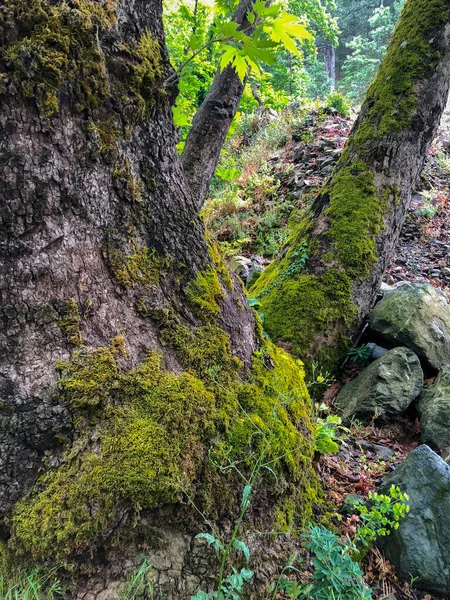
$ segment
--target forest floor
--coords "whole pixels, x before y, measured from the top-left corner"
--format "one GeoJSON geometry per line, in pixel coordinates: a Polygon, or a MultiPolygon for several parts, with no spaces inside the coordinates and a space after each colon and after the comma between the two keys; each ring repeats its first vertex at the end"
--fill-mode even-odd
{"type": "MultiPolygon", "coordinates": [[[[216,182],[216,194],[205,210],[205,219],[209,227],[229,257],[238,255],[246,270],[268,264],[276,255],[288,236],[288,221],[291,214],[308,206],[331,172],[339,157],[351,127],[352,120],[338,115],[331,110],[326,111],[314,110],[297,121],[267,124],[261,128],[257,121],[248,123],[247,130],[236,135],[229,141],[223,169],[224,178],[237,167],[241,174],[237,180],[216,182]]],[[[450,114],[445,114],[438,135],[432,146],[404,225],[397,250],[386,273],[385,281],[391,285],[399,281],[425,281],[441,289],[450,297],[450,140],[450,114]]],[[[332,503],[337,513],[341,513],[348,494],[356,494],[366,500],[377,488],[383,476],[395,468],[420,442],[420,424],[413,413],[395,424],[379,428],[374,424],[366,428],[355,422],[344,435],[339,454],[323,455],[316,465],[327,497],[332,503]]],[[[366,581],[373,591],[373,598],[387,600],[434,600],[434,596],[410,588],[410,584],[398,582],[392,567],[376,547],[369,554],[363,565],[366,581]]],[[[340,381],[331,383],[323,395],[317,396],[316,415],[324,417],[332,409],[333,399],[344,384],[358,373],[360,367],[348,360],[342,371],[340,381]]],[[[359,516],[343,516],[335,523],[339,531],[352,537],[358,524],[359,516]]]]}

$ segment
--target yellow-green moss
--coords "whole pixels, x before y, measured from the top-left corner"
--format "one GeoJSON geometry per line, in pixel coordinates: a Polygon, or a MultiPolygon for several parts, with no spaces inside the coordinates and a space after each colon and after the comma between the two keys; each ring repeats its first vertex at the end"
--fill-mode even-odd
{"type": "MultiPolygon", "coordinates": [[[[111,96],[126,106],[130,101],[135,105],[133,119],[144,117],[155,101],[155,86],[163,77],[163,68],[159,44],[147,31],[135,47],[122,46],[121,51],[131,57],[119,82],[109,76],[107,63],[100,43],[101,35],[117,26],[116,0],[101,2],[90,0],[71,0],[70,4],[62,1],[52,2],[48,0],[5,0],[5,5],[0,15],[0,25],[11,34],[4,37],[11,42],[0,48],[0,73],[11,78],[20,94],[26,98],[35,98],[42,115],[48,118],[58,111],[60,89],[68,84],[74,92],[75,108],[79,111],[86,109],[100,109],[111,96]]],[[[112,115],[105,113],[104,117],[107,121],[112,115]]]]}
{"type": "Polygon", "coordinates": [[[135,202],[140,202],[142,197],[143,187],[142,181],[136,179],[132,171],[131,164],[128,158],[126,158],[121,165],[117,164],[113,172],[113,178],[124,187],[127,192],[128,197],[135,202]]]}
{"type": "Polygon", "coordinates": [[[79,348],[83,345],[82,335],[80,330],[81,316],[79,310],[77,301],[73,298],[65,302],[64,316],[58,323],[58,325],[62,330],[66,336],[68,342],[79,348]]]}
{"type": "Polygon", "coordinates": [[[189,282],[186,291],[188,297],[199,317],[206,321],[220,314],[220,303],[224,296],[224,292],[220,283],[217,271],[213,266],[209,266],[205,270],[197,272],[196,278],[189,282]]]}
{"type": "Polygon", "coordinates": [[[45,0],[5,0],[5,8],[0,17],[0,23],[5,27],[17,28],[20,34],[9,46],[0,48],[0,63],[8,65],[7,74],[11,76],[18,90],[27,98],[34,97],[44,116],[50,116],[59,109],[58,91],[64,82],[69,81],[76,87],[79,100],[84,106],[95,106],[109,95],[103,55],[97,44],[97,35],[111,28],[116,24],[115,3],[109,0],[105,3],[100,3],[89,0],[72,0],[72,6],[62,2],[55,4],[45,0]]]}
{"type": "MultiPolygon", "coordinates": [[[[264,315],[264,328],[272,339],[287,342],[293,353],[306,358],[310,350],[318,351],[314,346],[318,334],[327,332],[331,324],[335,322],[343,323],[348,326],[352,324],[356,314],[356,308],[351,298],[352,281],[346,273],[337,268],[330,268],[321,275],[315,275],[299,272],[288,278],[283,280],[266,295],[260,298],[261,305],[260,310],[264,315]]],[[[283,260],[274,262],[269,266],[250,291],[251,296],[255,296],[271,286],[271,282],[276,281],[291,259],[288,254],[283,260]]],[[[329,342],[345,344],[344,340],[330,339],[329,342]]]]}
{"type": "Polygon", "coordinates": [[[387,207],[387,203],[384,199],[377,196],[373,180],[373,172],[361,161],[356,161],[349,166],[339,170],[328,186],[323,190],[322,194],[329,195],[330,204],[325,213],[330,219],[329,235],[337,252],[337,258],[347,274],[354,279],[362,279],[369,274],[377,259],[376,242],[376,236],[380,234],[384,227],[383,214],[387,207]]]}
{"type": "Polygon", "coordinates": [[[159,283],[161,270],[170,268],[172,262],[170,257],[166,257],[158,256],[154,250],[147,247],[139,248],[135,240],[131,240],[132,250],[129,254],[126,251],[107,248],[107,254],[110,267],[113,274],[116,280],[125,287],[129,288],[139,286],[149,289],[159,283]]]}
{"type": "Polygon", "coordinates": [[[84,408],[101,406],[106,403],[112,391],[119,386],[119,370],[117,362],[118,355],[125,355],[124,338],[118,337],[113,339],[110,346],[92,350],[84,348],[75,351],[69,361],[58,361],[55,366],[62,376],[58,383],[59,389],[65,400],[74,408],[84,408]]]}
{"type": "MultiPolygon", "coordinates": [[[[191,482],[204,455],[204,442],[213,431],[214,415],[214,396],[205,389],[202,382],[188,374],[174,375],[165,371],[158,356],[150,355],[135,372],[120,373],[117,365],[115,382],[110,391],[114,396],[117,406],[103,426],[98,449],[83,435],[76,443],[60,468],[41,477],[37,485],[37,493],[17,504],[12,519],[12,548],[42,560],[55,559],[86,548],[93,539],[107,531],[117,517],[120,504],[125,503],[136,511],[175,501],[179,497],[181,489],[191,482]]],[[[89,378],[86,371],[80,372],[78,361],[73,367],[72,377],[89,378]]]]}
{"type": "MultiPolygon", "coordinates": [[[[85,551],[113,525],[125,506],[136,511],[178,501],[182,490],[192,490],[192,494],[201,496],[203,481],[197,479],[204,464],[215,471],[216,483],[220,485],[224,503],[235,494],[236,480],[222,476],[220,465],[239,460],[241,470],[250,470],[263,444],[268,465],[274,472],[263,476],[280,503],[277,514],[288,504],[291,508],[285,522],[302,522],[310,517],[312,505],[318,498],[318,487],[312,466],[314,447],[310,400],[305,386],[302,365],[281,350],[271,346],[255,360],[252,371],[244,381],[236,373],[225,386],[223,378],[206,377],[207,389],[201,379],[189,373],[175,375],[165,371],[158,356],[152,353],[136,370],[123,372],[118,362],[118,351],[124,348],[117,341],[109,348],[75,352],[73,360],[65,362],[60,387],[68,401],[79,409],[108,404],[109,409],[103,412],[101,431],[95,423],[91,432],[84,428],[60,467],[41,476],[32,494],[17,504],[11,519],[12,536],[8,546],[17,554],[48,561],[65,559],[75,552],[85,551]],[[206,449],[212,444],[208,458],[206,449]]],[[[203,372],[225,353],[229,353],[228,362],[233,364],[228,345],[217,354],[211,353],[201,361],[203,372]]],[[[197,340],[200,356],[205,342],[200,333],[197,340]]]]}
{"type": "Polygon", "coordinates": [[[364,117],[360,123],[356,134],[351,140],[351,147],[357,146],[360,152],[367,142],[369,149],[375,140],[399,131],[413,127],[413,123],[417,101],[415,86],[420,79],[435,69],[440,57],[440,51],[436,43],[437,35],[442,29],[442,24],[450,21],[450,9],[446,0],[429,0],[425,3],[421,0],[409,0],[404,7],[398,24],[377,74],[366,95],[364,117]]]}

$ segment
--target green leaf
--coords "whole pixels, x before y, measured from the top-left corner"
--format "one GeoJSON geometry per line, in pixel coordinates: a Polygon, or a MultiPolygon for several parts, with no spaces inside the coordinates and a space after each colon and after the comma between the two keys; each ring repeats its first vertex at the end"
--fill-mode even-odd
{"type": "Polygon", "coordinates": [[[200,38],[194,33],[190,36],[189,43],[189,47],[192,51],[196,51],[197,50],[202,46],[202,42],[200,38]]]}
{"type": "Polygon", "coordinates": [[[234,68],[241,82],[243,82],[247,74],[248,70],[248,65],[246,60],[243,56],[238,53],[237,53],[233,61],[232,65],[234,68]]]}
{"type": "Polygon", "coordinates": [[[190,600],[210,600],[210,595],[201,590],[200,590],[194,595],[196,596],[191,596],[190,600]]]}
{"type": "Polygon", "coordinates": [[[208,547],[213,547],[217,556],[224,549],[223,545],[220,540],[219,540],[212,535],[207,533],[201,533],[197,535],[196,534],[195,539],[205,539],[208,545],[208,547]]]}
{"type": "Polygon", "coordinates": [[[184,113],[183,114],[181,110],[179,107],[175,106],[172,109],[174,124],[178,127],[183,127],[189,125],[189,120],[188,116],[184,113]]]}
{"type": "Polygon", "coordinates": [[[250,551],[248,547],[243,541],[239,540],[236,539],[233,544],[233,546],[236,550],[241,551],[244,555],[248,564],[250,557],[250,551]]]}
{"type": "Polygon", "coordinates": [[[249,11],[247,15],[247,19],[251,25],[252,24],[255,22],[255,13],[250,11],[249,11]]]}
{"type": "Polygon", "coordinates": [[[257,308],[261,306],[261,302],[256,298],[252,297],[247,299],[248,305],[250,307],[257,308]]]}
{"type": "Polygon", "coordinates": [[[247,484],[244,488],[242,496],[241,508],[246,509],[248,505],[250,496],[252,491],[252,486],[251,484],[247,484]]]}
{"type": "Polygon", "coordinates": [[[221,57],[220,64],[220,70],[223,71],[229,64],[233,62],[238,51],[238,49],[233,46],[227,45],[225,46],[224,47],[224,51],[221,57]]]}

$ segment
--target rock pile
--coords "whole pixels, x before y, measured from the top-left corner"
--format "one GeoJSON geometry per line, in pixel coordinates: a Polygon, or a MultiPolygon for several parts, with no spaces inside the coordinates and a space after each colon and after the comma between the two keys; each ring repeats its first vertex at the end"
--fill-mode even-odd
{"type": "Polygon", "coordinates": [[[416,410],[420,421],[422,446],[413,450],[400,466],[383,481],[380,492],[386,494],[393,483],[409,496],[410,513],[400,522],[399,528],[378,542],[401,578],[409,582],[414,577],[416,587],[438,594],[450,595],[450,465],[450,397],[450,307],[443,292],[423,282],[402,282],[390,289],[383,289],[383,297],[369,317],[370,334],[375,341],[391,349],[383,353],[354,379],[343,387],[336,400],[337,407],[344,419],[349,420],[353,417],[366,422],[373,420],[383,422],[395,420],[412,406],[416,410]],[[437,375],[433,383],[429,383],[420,396],[424,380],[424,371],[429,375],[437,375]]]}

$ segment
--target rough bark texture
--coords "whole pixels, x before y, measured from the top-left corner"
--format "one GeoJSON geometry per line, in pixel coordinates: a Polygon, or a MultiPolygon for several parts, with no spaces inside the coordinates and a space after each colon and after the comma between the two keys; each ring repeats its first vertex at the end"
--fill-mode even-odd
{"type": "Polygon", "coordinates": [[[225,534],[240,508],[243,483],[228,465],[233,460],[250,473],[261,438],[261,426],[272,443],[265,450],[277,480],[264,480],[254,492],[248,519],[263,529],[295,526],[309,518],[318,490],[312,463],[314,444],[311,409],[301,364],[271,345],[261,350],[261,338],[239,282],[231,278],[215,247],[208,244],[176,150],[170,97],[162,87],[170,72],[162,30],[162,5],[158,0],[5,0],[0,8],[0,571],[5,579],[10,559],[24,565],[71,563],[84,566],[89,576],[78,579],[79,598],[113,599],[118,582],[130,575],[138,555],[147,549],[154,579],[167,599],[190,597],[217,567],[212,556],[193,539],[203,524],[195,520],[196,511],[179,503],[187,491],[225,534]]]}
{"type": "MultiPolygon", "coordinates": [[[[198,210],[202,207],[207,195],[211,179],[218,162],[220,153],[230,126],[236,114],[245,85],[245,81],[241,82],[234,69],[228,65],[222,72],[218,70],[210,90],[195,116],[182,153],[182,165],[191,190],[197,204],[198,210]]],[[[236,12],[234,21],[247,28],[251,27],[246,18],[247,12],[253,4],[253,0],[242,0],[236,12]]]]}
{"type": "Polygon", "coordinates": [[[268,268],[251,291],[252,295],[260,298],[265,319],[265,327],[271,337],[284,342],[301,356],[318,356],[334,365],[338,364],[348,340],[372,306],[384,272],[395,248],[410,202],[412,192],[438,125],[448,97],[450,77],[450,2],[446,0],[408,0],[378,73],[369,90],[340,161],[306,217],[298,219],[283,257],[268,268]]]}
{"type": "MultiPolygon", "coordinates": [[[[151,117],[131,127],[130,123],[137,119],[137,109],[131,98],[121,106],[113,88],[135,59],[121,44],[136,45],[147,29],[160,44],[164,71],[168,69],[168,60],[164,50],[160,3],[143,0],[128,0],[117,4],[118,26],[105,32],[100,39],[108,70],[106,76],[113,91],[102,109],[75,111],[75,84],[69,81],[59,92],[60,111],[48,119],[43,117],[34,100],[21,97],[11,66],[4,57],[0,65],[3,88],[0,117],[1,288],[0,373],[1,392],[0,413],[0,514],[5,515],[35,479],[45,458],[73,428],[68,409],[51,401],[57,376],[55,361],[68,357],[74,346],[68,343],[61,323],[67,316],[66,302],[75,298],[81,314],[81,331],[87,347],[107,346],[113,337],[125,333],[130,366],[138,364],[149,350],[163,351],[155,324],[139,315],[135,304],[144,297],[154,308],[172,305],[190,326],[197,322],[182,290],[198,271],[211,263],[195,203],[185,181],[174,144],[175,134],[170,111],[170,98],[158,98],[151,110],[151,117]],[[117,280],[115,261],[138,254],[145,247],[174,266],[162,273],[158,283],[130,285],[117,280]],[[101,149],[97,130],[88,126],[97,120],[99,129],[103,127],[103,112],[117,115],[117,144],[107,152],[101,149]]],[[[255,345],[253,316],[241,307],[245,301],[239,287],[225,299],[222,320],[237,355],[249,366],[255,345]]],[[[10,1],[0,14],[0,44],[3,48],[20,39],[26,24],[18,18],[16,29],[9,25],[7,12],[10,1]]],[[[164,350],[170,368],[181,370],[176,355],[164,350]]]]}

